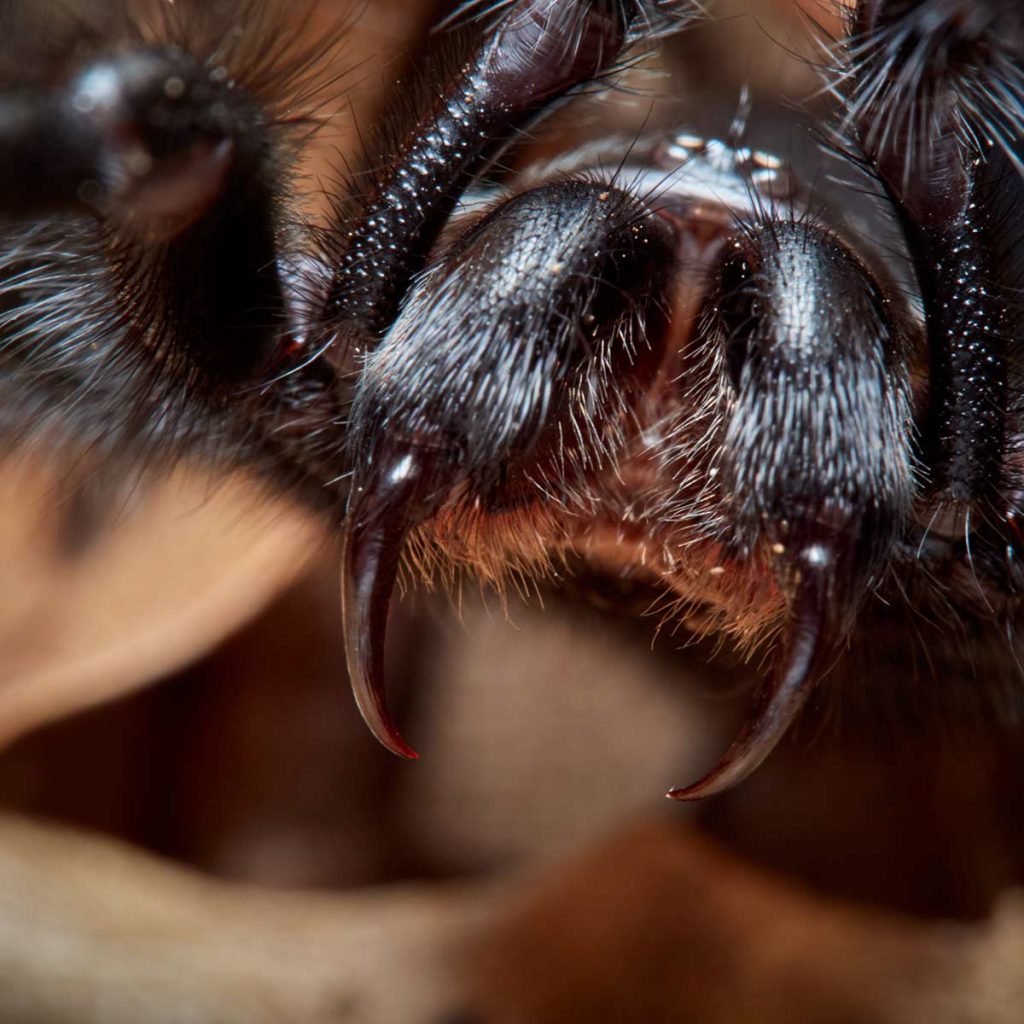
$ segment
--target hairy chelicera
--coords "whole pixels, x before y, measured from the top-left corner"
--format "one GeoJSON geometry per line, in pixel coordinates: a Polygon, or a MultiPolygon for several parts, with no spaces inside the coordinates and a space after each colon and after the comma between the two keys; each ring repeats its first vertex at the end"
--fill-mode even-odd
{"type": "Polygon", "coordinates": [[[310,226],[290,212],[294,165],[319,88],[301,76],[328,53],[297,49],[247,6],[252,28],[234,50],[199,8],[125,19],[116,41],[103,36],[50,62],[61,70],[28,82],[6,67],[0,77],[0,371],[9,444],[41,439],[131,462],[200,457],[223,467],[246,466],[318,508],[341,529],[343,610],[350,674],[362,716],[389,750],[414,758],[387,709],[384,660],[389,605],[401,566],[452,573],[465,567],[489,580],[551,572],[578,556],[609,575],[641,576],[673,596],[673,615],[699,609],[703,628],[748,643],[775,634],[775,662],[740,735],[705,779],[669,794],[684,800],[710,795],[739,782],[768,755],[864,622],[865,610],[909,592],[938,609],[962,603],[1012,636],[1017,613],[1021,418],[1015,345],[1021,322],[1012,269],[1019,243],[1000,212],[1000,197],[1021,187],[1020,135],[1024,126],[1024,22],[1016,6],[993,0],[865,0],[846,6],[846,35],[829,43],[829,83],[839,102],[827,136],[870,177],[901,232],[916,292],[907,294],[875,247],[828,209],[775,155],[688,133],[605,141],[493,183],[505,153],[579,92],[612,88],[622,68],[702,15],[694,0],[513,0],[460,8],[457,54],[427,62],[423,100],[404,129],[369,133],[362,159],[333,197],[327,225],[310,226]]]}

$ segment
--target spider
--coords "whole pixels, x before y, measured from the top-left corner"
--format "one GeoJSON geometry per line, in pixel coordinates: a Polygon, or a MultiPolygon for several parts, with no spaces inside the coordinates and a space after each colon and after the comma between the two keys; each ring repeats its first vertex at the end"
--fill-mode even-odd
{"type": "Polygon", "coordinates": [[[1018,146],[1024,125],[1024,12],[1000,0],[861,0],[846,5],[839,39],[823,39],[823,79],[836,108],[819,133],[899,225],[897,254],[835,211],[776,154],[746,147],[741,124],[723,140],[679,132],[602,140],[523,169],[510,156],[520,140],[580,93],[608,90],[647,49],[702,19],[696,0],[514,0],[463,4],[449,19],[458,29],[404,93],[406,114],[366,139],[363,164],[338,175],[326,224],[311,225],[293,212],[298,160],[332,75],[306,76],[329,51],[300,49],[256,0],[231,13],[242,31],[225,33],[215,4],[148,5],[40,42],[27,4],[8,13],[12,60],[0,62],[0,383],[6,444],[47,444],[123,467],[199,458],[219,468],[249,467],[338,526],[349,672],[361,712],[376,736],[397,755],[415,757],[386,708],[383,658],[389,605],[402,566],[452,579],[465,568],[490,581],[560,574],[577,558],[613,577],[651,581],[669,596],[669,617],[748,645],[773,637],[774,665],[738,738],[704,779],[669,794],[686,801],[720,792],[744,778],[766,758],[838,660],[869,664],[874,637],[885,653],[913,632],[984,674],[987,693],[1018,686],[1015,638],[1022,578],[1020,395],[1013,340],[1020,326],[1011,197],[1024,175],[1018,146]]]}

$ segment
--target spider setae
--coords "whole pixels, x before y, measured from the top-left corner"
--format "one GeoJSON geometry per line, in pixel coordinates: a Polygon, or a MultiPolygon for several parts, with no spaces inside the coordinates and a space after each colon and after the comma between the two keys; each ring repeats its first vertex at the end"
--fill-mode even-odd
{"type": "MultiPolygon", "coordinates": [[[[506,0],[460,7],[458,40],[430,61],[403,121],[368,137],[363,162],[334,186],[328,224],[312,227],[290,212],[307,118],[330,79],[304,76],[327,54],[296,49],[255,1],[234,14],[240,33],[224,35],[203,5],[143,7],[101,31],[79,24],[71,46],[50,40],[25,61],[14,46],[0,68],[0,388],[7,445],[48,443],[120,465],[200,458],[222,468],[248,467],[315,506],[342,531],[342,589],[350,673],[362,715],[386,747],[412,758],[384,703],[383,657],[389,602],[401,565],[449,572],[466,567],[490,580],[551,573],[578,556],[610,576],[649,579],[671,596],[671,615],[747,644],[774,635],[774,668],[741,735],[705,779],[672,794],[685,800],[724,790],[766,758],[819,683],[851,642],[862,675],[875,646],[889,657],[912,632],[978,672],[989,695],[1020,687],[1014,646],[1022,579],[1021,370],[1013,342],[1021,326],[1011,211],[1024,171],[1017,149],[1024,123],[1024,12],[1000,0],[864,0],[845,6],[841,38],[822,40],[824,79],[836,102],[821,137],[861,173],[900,229],[902,253],[893,257],[829,209],[775,154],[685,132],[606,139],[521,171],[502,170],[510,148],[578,94],[612,88],[625,67],[702,16],[694,0],[506,0]]],[[[11,39],[39,40],[26,5],[10,14],[11,39]]]]}

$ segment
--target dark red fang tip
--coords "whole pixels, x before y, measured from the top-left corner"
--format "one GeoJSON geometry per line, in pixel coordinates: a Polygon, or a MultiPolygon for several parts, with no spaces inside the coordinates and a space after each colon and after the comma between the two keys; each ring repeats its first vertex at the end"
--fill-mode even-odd
{"type": "Polygon", "coordinates": [[[403,740],[388,710],[385,692],[384,657],[388,615],[403,548],[409,531],[435,510],[423,504],[425,469],[422,458],[412,450],[391,459],[372,481],[353,490],[344,541],[341,586],[343,628],[350,681],[361,716],[380,743],[395,754],[414,760],[420,755],[403,740]]]}
{"type": "Polygon", "coordinates": [[[739,734],[713,769],[700,780],[686,787],[671,790],[666,796],[679,801],[694,801],[722,793],[743,781],[759,767],[779,743],[806,704],[822,671],[824,658],[833,650],[835,618],[832,613],[832,590],[835,559],[832,552],[822,544],[813,544],[804,549],[797,562],[800,573],[793,600],[786,658],[774,687],[765,687],[739,734]]]}

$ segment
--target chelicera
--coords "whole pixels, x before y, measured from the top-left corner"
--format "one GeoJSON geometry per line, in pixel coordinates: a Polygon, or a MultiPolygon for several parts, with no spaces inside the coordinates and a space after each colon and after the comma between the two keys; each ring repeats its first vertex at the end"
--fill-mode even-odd
{"type": "Polygon", "coordinates": [[[342,589],[350,675],[363,716],[387,748],[412,758],[386,707],[383,658],[389,603],[401,565],[470,569],[490,580],[555,571],[572,554],[612,574],[644,575],[669,591],[680,609],[700,607],[704,628],[748,641],[776,633],[775,666],[741,735],[706,778],[671,795],[691,800],[738,782],[768,755],[856,630],[866,604],[912,591],[912,603],[958,606],[1010,633],[1004,669],[1014,672],[1012,630],[1019,612],[1019,371],[1012,343],[1021,320],[1008,271],[1015,243],[997,216],[993,188],[1019,188],[1024,75],[1021,13],[995,0],[863,0],[847,8],[846,35],[828,49],[828,81],[840,100],[827,137],[872,178],[899,223],[915,281],[909,294],[870,244],[820,206],[774,154],[688,134],[606,141],[489,185],[507,148],[582,90],[608,87],[630,56],[700,18],[692,0],[514,0],[457,12],[470,27],[459,60],[429,65],[430,90],[405,129],[372,136],[360,167],[338,187],[328,225],[312,228],[288,216],[291,161],[303,135],[292,113],[312,53],[253,46],[259,4],[236,52],[197,14],[129,17],[122,34],[63,55],[55,75],[26,82],[8,70],[0,91],[2,377],[13,438],[98,447],[113,460],[156,462],[198,456],[221,466],[248,466],[319,509],[342,530],[342,589]]]}

